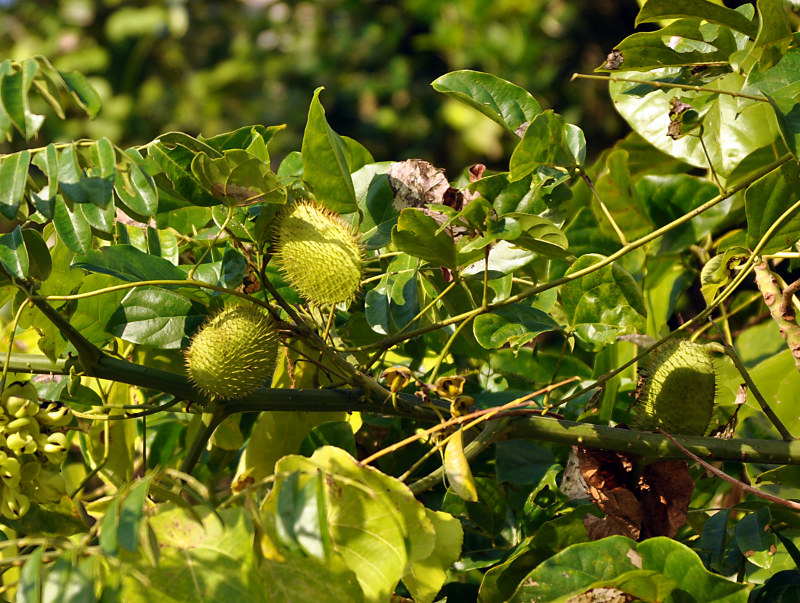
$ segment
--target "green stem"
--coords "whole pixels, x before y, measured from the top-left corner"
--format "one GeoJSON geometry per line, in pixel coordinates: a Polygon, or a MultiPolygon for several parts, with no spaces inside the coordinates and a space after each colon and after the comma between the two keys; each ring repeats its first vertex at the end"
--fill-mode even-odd
{"type": "Polygon", "coordinates": [[[600,197],[595,188],[591,180],[587,174],[581,170],[580,173],[582,179],[600,206],[603,213],[610,223],[621,244],[625,247],[629,243],[625,235],[614,219],[610,211],[600,197]]]}
{"type": "MultiPolygon", "coordinates": [[[[648,85],[657,88],[672,88],[703,92],[708,92],[720,94],[763,102],[769,102],[767,98],[763,96],[755,96],[731,91],[699,86],[662,82],[631,78],[625,78],[617,77],[574,73],[571,80],[580,79],[608,80],[619,82],[627,82],[648,85]]],[[[728,63],[719,63],[723,65],[728,63]]]]}
{"type": "Polygon", "coordinates": [[[226,218],[212,241],[208,245],[199,258],[188,272],[187,277],[188,280],[192,280],[195,272],[198,267],[202,262],[217,242],[222,234],[225,230],[233,217],[234,206],[229,206],[229,209],[226,218]]]}
{"type": "Polygon", "coordinates": [[[787,429],[773,411],[749,374],[735,350],[731,344],[716,324],[712,323],[722,337],[722,342],[727,354],[731,359],[750,390],[758,402],[762,410],[775,427],[785,441],[790,441],[794,439],[787,429]]]}
{"type": "Polygon", "coordinates": [[[454,331],[442,349],[431,372],[428,382],[435,383],[437,376],[442,364],[452,345],[460,333],[462,329],[468,325],[471,319],[467,319],[459,325],[454,331]]]}
{"type": "MultiPolygon", "coordinates": [[[[471,460],[491,445],[503,432],[508,427],[510,419],[508,418],[501,419],[489,422],[473,441],[468,444],[464,449],[464,453],[467,460],[471,460]]],[[[435,486],[442,481],[445,472],[443,466],[438,468],[428,475],[411,484],[409,487],[414,494],[419,494],[435,486]]]]}
{"type": "Polygon", "coordinates": [[[207,407],[208,412],[202,412],[201,419],[202,426],[196,435],[189,448],[181,464],[180,471],[189,475],[200,459],[200,458],[215,430],[230,413],[227,405],[223,402],[214,400],[207,407]]]}
{"type": "Polygon", "coordinates": [[[78,294],[64,295],[49,295],[43,296],[33,295],[29,296],[31,300],[57,301],[67,301],[83,299],[103,294],[130,289],[143,286],[183,286],[209,289],[239,297],[267,308],[271,308],[268,303],[246,294],[238,291],[190,279],[188,280],[178,280],[164,279],[162,280],[150,280],[124,283],[78,294]]]}
{"type": "Polygon", "coordinates": [[[0,378],[0,393],[5,389],[6,381],[9,369],[9,365],[11,357],[16,331],[21,315],[28,303],[27,301],[22,303],[18,309],[10,326],[8,349],[6,355],[3,366],[2,375],[0,378]]]}

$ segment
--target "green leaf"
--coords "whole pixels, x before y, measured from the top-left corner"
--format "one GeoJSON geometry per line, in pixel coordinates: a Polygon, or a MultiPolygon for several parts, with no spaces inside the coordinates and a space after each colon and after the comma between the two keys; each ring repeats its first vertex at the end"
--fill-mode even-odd
{"type": "MultiPolygon", "coordinates": [[[[275,463],[285,455],[298,453],[306,436],[315,426],[343,419],[344,413],[310,412],[306,413],[262,412],[254,424],[251,436],[240,458],[234,481],[250,479],[257,481],[274,473],[275,463]]],[[[280,364],[273,379],[273,387],[287,387],[291,384],[288,378],[286,384],[280,383],[278,374],[281,370],[280,364]]]]}
{"type": "Polygon", "coordinates": [[[577,127],[567,123],[558,115],[548,109],[535,117],[526,130],[522,139],[513,152],[510,162],[511,181],[519,180],[532,173],[541,165],[563,168],[569,171],[573,171],[582,164],[585,158],[585,143],[583,132],[577,127]]]}
{"type": "MultiPolygon", "coordinates": [[[[646,311],[643,296],[636,282],[628,271],[613,263],[563,285],[561,289],[562,302],[568,323],[574,330],[577,337],[590,349],[597,351],[614,341],[619,334],[632,331],[643,333],[646,328],[646,311]]],[[[603,259],[602,255],[588,254],[582,256],[575,261],[564,276],[568,276],[595,264],[603,259]]]]}
{"type": "Polygon", "coordinates": [[[211,158],[204,153],[198,153],[193,160],[191,166],[192,171],[202,185],[214,195],[223,200],[226,205],[231,206],[248,205],[261,202],[284,203],[286,199],[286,190],[280,184],[277,177],[271,170],[268,163],[264,163],[261,159],[243,150],[226,150],[221,158],[211,158]]]}
{"type": "Polygon", "coordinates": [[[757,69],[753,69],[747,77],[747,91],[757,90],[765,94],[787,98],[793,97],[800,93],[800,49],[795,48],[787,51],[776,64],[763,70],[760,64],[757,69]]]}
{"type": "Polygon", "coordinates": [[[637,16],[635,23],[637,26],[642,23],[652,22],[667,19],[690,17],[694,17],[725,26],[745,34],[752,38],[756,37],[758,33],[757,25],[740,12],[719,5],[706,0],[647,0],[637,16]]]}
{"type": "Polygon", "coordinates": [[[91,248],[92,238],[91,228],[84,216],[83,213],[76,209],[71,209],[67,202],[59,196],[56,200],[54,208],[53,224],[58,235],[70,251],[77,254],[85,254],[89,252],[91,248]]]}
{"type": "Polygon", "coordinates": [[[437,265],[453,268],[457,266],[456,253],[456,248],[451,235],[446,231],[439,232],[439,225],[432,217],[425,215],[423,211],[411,208],[406,208],[401,213],[397,224],[392,230],[392,241],[399,250],[437,265]]]}
{"type": "Polygon", "coordinates": [[[154,181],[146,169],[146,162],[137,149],[132,148],[124,151],[129,160],[125,162],[128,170],[118,172],[115,181],[115,191],[125,206],[138,215],[149,218],[156,214],[158,206],[158,190],[154,181]]]}
{"type": "Polygon", "coordinates": [[[779,94],[773,95],[765,94],[772,108],[773,108],[782,139],[788,148],[796,158],[799,156],[800,126],[800,105],[794,97],[789,97],[779,94]]]}
{"type": "MultiPolygon", "coordinates": [[[[780,216],[790,209],[797,201],[797,191],[800,186],[800,168],[796,162],[788,162],[764,176],[748,187],[745,194],[745,203],[747,219],[747,246],[753,250],[780,216]]],[[[791,214],[772,235],[760,253],[771,253],[789,248],[800,239],[800,214],[795,209],[791,214]]]]}
{"type": "Polygon", "coordinates": [[[127,294],[119,308],[113,313],[106,327],[107,331],[129,342],[164,349],[178,349],[186,346],[192,333],[198,328],[207,315],[206,309],[199,303],[171,290],[152,287],[139,287],[127,294]]]}
{"type": "MultiPolygon", "coordinates": [[[[773,110],[765,103],[753,103],[741,108],[737,98],[721,93],[711,104],[702,121],[703,142],[714,169],[719,176],[726,178],[743,159],[752,152],[773,142],[778,134],[773,110]]],[[[670,99],[677,97],[688,104],[710,93],[671,89],[666,91],[652,88],[644,84],[614,81],[609,83],[610,94],[617,110],[636,132],[661,151],[697,167],[708,168],[709,162],[700,140],[696,135],[683,136],[676,140],[666,135],[670,122],[670,99]]],[[[632,78],[674,83],[693,83],[684,79],[684,72],[677,68],[666,68],[649,73],[618,72],[620,78],[632,78]]],[[[740,74],[731,73],[702,84],[707,88],[736,92],[742,92],[744,81],[740,74]]]]}
{"type": "Polygon", "coordinates": [[[468,70],[461,70],[446,74],[436,79],[431,85],[437,91],[461,101],[484,114],[514,134],[520,135],[520,128],[525,124],[529,124],[541,111],[541,107],[531,94],[519,86],[490,74],[468,70]]]}
{"type": "Polygon", "coordinates": [[[530,573],[511,601],[528,601],[535,600],[539,603],[560,603],[594,588],[608,587],[616,588],[643,600],[662,601],[678,589],[690,594],[696,600],[711,603],[745,603],[751,586],[732,582],[721,576],[708,572],[694,552],[683,544],[664,537],[652,538],[638,544],[623,536],[612,536],[593,542],[573,545],[546,560],[530,573]]]}
{"type": "Polygon", "coordinates": [[[323,423],[312,428],[306,436],[300,446],[299,453],[305,456],[311,456],[316,449],[325,446],[335,446],[344,450],[352,456],[357,456],[357,451],[356,444],[352,425],[346,421],[330,421],[332,422],[323,423]]]}
{"type": "Polygon", "coordinates": [[[97,557],[93,556],[82,558],[74,551],[70,551],[57,559],[50,569],[44,582],[42,590],[42,601],[69,601],[69,603],[96,603],[94,579],[97,557]]]}
{"type": "Polygon", "coordinates": [[[118,519],[120,502],[120,498],[114,498],[111,502],[102,520],[99,542],[102,551],[107,555],[112,556],[116,556],[119,549],[119,544],[117,534],[118,519]]]}
{"type": "Polygon", "coordinates": [[[660,337],[666,329],[668,321],[674,312],[677,301],[694,280],[695,276],[687,272],[681,263],[679,256],[663,254],[653,258],[648,258],[646,266],[647,271],[643,283],[643,294],[645,299],[647,312],[647,334],[653,337],[660,337]]]}
{"type": "Polygon", "coordinates": [[[94,272],[107,274],[126,281],[133,282],[155,280],[185,280],[185,273],[165,259],[145,253],[130,245],[116,245],[90,251],[84,257],[76,258],[71,266],[94,272]]]}
{"type": "Polygon", "coordinates": [[[143,515],[144,504],[149,490],[151,478],[147,476],[133,486],[122,501],[119,507],[119,522],[117,530],[117,536],[120,547],[132,552],[136,552],[138,548],[140,525],[143,515]]]}
{"type": "Polygon", "coordinates": [[[362,238],[362,244],[368,249],[379,249],[391,243],[391,229],[396,223],[400,212],[393,207],[394,193],[386,175],[392,165],[389,161],[365,166],[351,175],[363,218],[359,227],[362,238]]]}
{"type": "Polygon", "coordinates": [[[416,603],[432,603],[447,578],[447,569],[458,560],[461,553],[463,538],[463,534],[460,522],[452,516],[446,513],[425,508],[426,517],[434,524],[436,546],[429,556],[411,564],[409,571],[401,578],[416,603]]]}
{"type": "Polygon", "coordinates": [[[64,148],[59,156],[59,186],[62,193],[66,199],[73,203],[87,203],[91,201],[90,197],[87,190],[87,181],[79,162],[75,146],[74,144],[64,148]]]}
{"type": "Polygon", "coordinates": [[[722,509],[707,519],[703,527],[703,530],[699,542],[699,546],[701,550],[701,556],[704,560],[707,567],[716,572],[725,574],[730,573],[725,570],[732,570],[735,568],[725,568],[725,561],[726,547],[728,540],[728,521],[731,509],[722,509]]]}
{"type": "Polygon", "coordinates": [[[41,546],[34,549],[30,556],[25,562],[20,571],[19,581],[17,585],[17,592],[15,601],[19,603],[41,603],[42,575],[42,559],[44,548],[41,546]]]}
{"type": "Polygon", "coordinates": [[[39,231],[31,228],[27,228],[21,231],[27,253],[29,264],[28,272],[30,276],[41,281],[47,280],[51,273],[52,269],[52,259],[48,247],[39,231]]]}
{"type": "Polygon", "coordinates": [[[780,59],[792,41],[792,29],[787,18],[782,0],[758,0],[757,4],[759,20],[759,30],[753,45],[753,50],[761,49],[762,63],[773,62],[769,59],[776,56],[780,59]],[[765,52],[770,51],[769,57],[765,52]]]}
{"type": "Polygon", "coordinates": [[[104,233],[110,233],[114,230],[115,218],[115,208],[113,203],[109,203],[105,208],[99,206],[93,203],[81,203],[74,205],[75,211],[83,214],[85,220],[91,228],[104,233]]]}
{"type": "Polygon", "coordinates": [[[77,71],[70,72],[59,72],[69,89],[75,99],[91,119],[95,119],[101,108],[101,100],[99,95],[83,74],[77,71]]]}
{"type": "Polygon", "coordinates": [[[300,485],[300,473],[291,473],[282,483],[276,501],[275,527],[279,540],[294,553],[300,552],[324,561],[330,553],[330,540],[327,533],[328,528],[321,474],[317,474],[300,485]]]}
{"type": "Polygon", "coordinates": [[[588,540],[583,522],[583,518],[586,513],[585,507],[580,507],[571,512],[544,523],[533,536],[525,539],[511,551],[504,562],[490,569],[485,573],[480,589],[480,600],[484,603],[504,603],[510,600],[517,587],[529,572],[543,561],[570,545],[588,540]]]}
{"type": "Polygon", "coordinates": [[[321,563],[313,558],[303,557],[301,563],[291,559],[284,562],[265,560],[259,565],[265,582],[265,591],[269,593],[269,603],[294,603],[298,601],[313,601],[317,603],[340,603],[345,602],[360,603],[364,601],[363,593],[351,571],[338,571],[329,564],[321,563]]]}
{"type": "Polygon", "coordinates": [[[388,281],[390,275],[383,275],[378,284],[367,292],[365,298],[365,307],[364,309],[366,321],[374,332],[384,335],[388,335],[392,331],[392,327],[390,309],[390,289],[388,281]]]}
{"type": "Polygon", "coordinates": [[[87,532],[87,526],[79,519],[75,515],[71,504],[48,505],[47,507],[33,502],[28,512],[18,520],[14,520],[4,517],[0,518],[0,523],[19,533],[36,533],[46,536],[71,536],[75,534],[87,532]]]}
{"type": "Polygon", "coordinates": [[[332,548],[356,576],[367,601],[388,601],[398,581],[407,573],[410,564],[425,559],[431,560],[431,555],[435,548],[435,529],[424,508],[405,485],[395,479],[363,465],[338,448],[324,447],[317,450],[310,459],[296,456],[283,457],[276,466],[276,484],[266,504],[267,511],[273,508],[287,476],[294,472],[301,472],[300,483],[309,482],[315,474],[322,472],[329,535],[332,548]]]}
{"type": "Polygon", "coordinates": [[[275,134],[285,129],[285,125],[272,126],[266,127],[262,125],[254,125],[239,128],[233,131],[221,134],[209,138],[197,137],[204,143],[212,147],[220,153],[232,149],[243,149],[255,155],[265,162],[269,162],[269,156],[266,147],[275,134]]]}
{"type": "MultiPolygon", "coordinates": [[[[717,62],[727,62],[729,55],[738,50],[735,37],[728,28],[703,22],[698,19],[680,19],[656,31],[636,33],[627,37],[614,48],[623,54],[623,65],[626,70],[639,70],[646,71],[663,67],[700,65],[717,62]]],[[[608,71],[604,66],[599,70],[608,71]]]]}
{"type": "Polygon", "coordinates": [[[55,198],[59,188],[58,165],[58,152],[54,144],[51,143],[42,151],[35,155],[32,163],[41,169],[47,178],[48,184],[39,191],[35,192],[31,191],[31,198],[37,210],[41,212],[45,217],[50,219],[53,218],[55,198]]]}
{"type": "Polygon", "coordinates": [[[736,525],[735,534],[736,543],[740,551],[748,561],[762,568],[769,569],[772,565],[778,542],[776,536],[771,530],[770,524],[772,519],[768,506],[762,506],[753,513],[749,513],[739,520],[736,525]]]}
{"type": "MultiPolygon", "coordinates": [[[[122,301],[127,292],[123,290],[80,298],[77,302],[70,318],[70,324],[81,332],[83,336],[96,345],[103,346],[113,338],[105,329],[107,323],[122,301]]],[[[87,293],[120,284],[115,278],[102,274],[89,274],[83,276],[80,287],[76,293],[87,293]]],[[[73,273],[80,273],[76,269],[73,273]]]]}
{"type": "Polygon", "coordinates": [[[797,603],[800,590],[800,571],[796,570],[783,570],[772,575],[764,584],[762,588],[752,592],[755,596],[750,599],[750,603],[797,603]]]}
{"type": "Polygon", "coordinates": [[[749,255],[745,249],[737,247],[728,248],[724,253],[711,258],[703,267],[700,278],[701,292],[707,305],[711,304],[716,297],[718,292],[722,289],[729,283],[735,268],[747,259],[749,255]]]}
{"type": "Polygon", "coordinates": [[[0,214],[9,220],[15,219],[25,192],[31,155],[28,150],[3,156],[0,160],[0,214]]]}
{"type": "Polygon", "coordinates": [[[44,121],[44,116],[31,112],[28,95],[39,68],[37,62],[31,58],[23,60],[19,71],[10,74],[5,72],[0,79],[0,98],[4,110],[14,127],[28,140],[36,136],[44,121]]]}
{"type": "Polygon", "coordinates": [[[474,335],[482,347],[489,349],[501,348],[508,343],[512,349],[517,350],[544,332],[552,331],[558,329],[558,323],[547,314],[538,309],[519,304],[501,307],[489,313],[477,316],[474,320],[473,327],[474,335]]]}
{"type": "MultiPolygon", "coordinates": [[[[185,146],[178,144],[171,147],[159,140],[147,146],[148,154],[160,167],[172,183],[175,191],[185,200],[196,206],[207,207],[218,205],[220,201],[204,189],[199,183],[191,171],[191,164],[196,154],[185,146]]],[[[212,154],[216,155],[215,151],[209,147],[212,154]]]]}
{"type": "MultiPolygon", "coordinates": [[[[597,193],[614,219],[616,223],[629,240],[634,240],[653,231],[654,227],[645,205],[639,196],[628,168],[628,152],[620,148],[611,152],[606,159],[606,171],[597,179],[595,186],[597,193]]],[[[592,196],[592,210],[605,235],[611,238],[615,238],[616,234],[596,199],[592,196]]]]}
{"type": "Polygon", "coordinates": [[[204,508],[183,509],[166,507],[149,519],[159,545],[159,562],[157,567],[151,567],[143,557],[136,557],[120,568],[123,578],[121,600],[132,603],[144,603],[155,600],[166,603],[235,600],[259,603],[275,600],[267,587],[268,582],[263,578],[253,551],[253,527],[241,508],[230,508],[215,512],[204,508]],[[142,575],[148,576],[146,581],[141,580],[142,575]]]}
{"type": "Polygon", "coordinates": [[[351,169],[348,163],[348,147],[340,136],[330,128],[327,122],[324,109],[319,100],[319,95],[323,88],[318,88],[315,92],[309,109],[307,125],[303,137],[302,148],[303,178],[309,185],[318,201],[333,211],[342,214],[350,213],[356,211],[357,201],[351,175],[351,169]]]}
{"type": "Polygon", "coordinates": [[[18,278],[27,278],[29,267],[29,258],[20,226],[16,226],[12,232],[4,234],[0,236],[0,266],[9,274],[18,278]]]}
{"type": "MultiPolygon", "coordinates": [[[[672,174],[663,176],[651,175],[645,176],[635,182],[635,189],[656,227],[665,226],[715,197],[718,193],[717,187],[708,180],[684,174],[672,174]]],[[[737,201],[734,196],[723,201],[684,224],[674,228],[660,238],[659,253],[682,251],[712,233],[728,219],[737,201]]]]}

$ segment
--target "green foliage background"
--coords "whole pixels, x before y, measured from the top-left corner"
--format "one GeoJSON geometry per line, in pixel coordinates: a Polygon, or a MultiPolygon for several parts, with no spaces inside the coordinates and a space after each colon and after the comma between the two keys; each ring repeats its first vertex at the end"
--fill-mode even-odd
{"type": "Polygon", "coordinates": [[[310,94],[318,85],[327,87],[326,111],[333,128],[367,145],[377,160],[419,157],[447,169],[453,179],[470,162],[499,163],[511,147],[499,128],[455,102],[443,102],[428,85],[439,75],[458,69],[477,69],[515,82],[583,128],[600,148],[623,132],[623,125],[609,103],[602,85],[572,85],[568,78],[576,71],[588,72],[601,62],[614,43],[629,33],[637,7],[635,2],[527,0],[521,2],[478,0],[405,0],[398,2],[339,0],[323,2],[244,1],[138,2],[63,0],[32,2],[9,0],[0,9],[0,55],[16,60],[42,53],[60,70],[84,72],[102,96],[104,109],[98,120],[88,123],[80,119],[48,123],[43,134],[49,140],[105,136],[124,146],[148,142],[163,132],[175,130],[209,137],[251,123],[288,124],[287,130],[274,145],[277,158],[298,147],[310,94]]]}
{"type": "MultiPolygon", "coordinates": [[[[794,8],[780,0],[760,0],[733,8],[701,0],[647,0],[635,18],[640,30],[614,34],[612,62],[598,48],[603,22],[580,3],[387,3],[7,4],[8,57],[0,63],[0,212],[8,226],[0,238],[0,301],[5,308],[0,407],[0,588],[18,601],[228,601],[383,601],[398,600],[565,601],[601,591],[646,601],[790,601],[800,581],[797,420],[800,415],[800,333],[795,316],[800,234],[800,40],[794,8]],[[272,383],[234,401],[208,398],[185,377],[183,349],[206,318],[225,304],[245,301],[272,315],[284,344],[272,383]],[[305,299],[283,278],[273,242],[283,208],[300,199],[315,199],[357,232],[365,254],[362,287],[353,300],[330,308],[305,299]],[[717,368],[716,414],[704,435],[678,438],[629,428],[637,365],[672,337],[689,337],[712,346],[717,368]],[[593,450],[618,468],[583,472],[596,505],[576,483],[574,446],[593,450]],[[591,91],[603,90],[626,125],[605,118],[591,91]],[[580,82],[568,85],[567,55],[590,61],[580,82]],[[656,461],[675,461],[661,484],[647,481],[656,461]],[[406,156],[429,158],[449,170],[449,179],[423,162],[397,162],[406,156]],[[686,449],[718,466],[685,465],[686,449]],[[590,540],[599,520],[609,536],[590,540]],[[479,160],[491,169],[466,171],[479,160]]],[[[619,19],[617,3],[594,3],[596,13],[619,19]]],[[[679,426],[684,399],[667,408],[679,426]]]]}

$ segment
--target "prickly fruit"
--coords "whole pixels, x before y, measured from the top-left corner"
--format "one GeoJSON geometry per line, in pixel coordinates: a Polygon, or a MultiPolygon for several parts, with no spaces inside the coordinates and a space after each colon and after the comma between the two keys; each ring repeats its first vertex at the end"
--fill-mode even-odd
{"type": "Polygon", "coordinates": [[[636,392],[636,424],[642,430],[655,430],[659,427],[670,434],[702,435],[707,431],[713,411],[716,389],[713,359],[705,346],[687,341],[673,339],[658,348],[639,368],[639,385],[636,392]]]}
{"type": "Polygon", "coordinates": [[[309,202],[299,202],[287,209],[280,218],[275,231],[276,257],[286,279],[299,293],[314,304],[334,304],[352,299],[360,285],[362,270],[361,250],[351,229],[334,214],[309,202]]]}
{"type": "Polygon", "coordinates": [[[245,396],[264,384],[271,376],[276,365],[278,345],[278,333],[272,321],[253,304],[229,306],[209,319],[194,336],[186,355],[187,369],[190,377],[199,389],[210,396],[221,398],[237,398],[245,396]]]}

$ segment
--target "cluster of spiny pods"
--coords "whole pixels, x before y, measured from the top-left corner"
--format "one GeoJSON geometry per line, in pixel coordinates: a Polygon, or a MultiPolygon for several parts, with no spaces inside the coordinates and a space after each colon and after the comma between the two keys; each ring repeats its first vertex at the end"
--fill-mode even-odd
{"type": "MultiPolygon", "coordinates": [[[[333,213],[311,202],[301,201],[287,207],[278,218],[274,232],[275,255],[284,277],[297,292],[313,305],[334,305],[352,299],[360,286],[362,271],[361,249],[353,230],[333,213]]],[[[207,395],[220,399],[242,398],[269,380],[275,368],[279,341],[277,330],[271,318],[255,305],[245,303],[227,307],[207,320],[194,337],[186,355],[187,370],[194,384],[207,395]]]]}
{"type": "Polygon", "coordinates": [[[29,511],[32,502],[39,503],[58,502],[65,494],[65,485],[60,468],[67,452],[67,438],[65,433],[57,428],[67,426],[74,418],[67,407],[54,403],[40,404],[35,387],[30,383],[15,383],[4,389],[0,401],[0,514],[9,519],[19,519],[29,511]]]}

